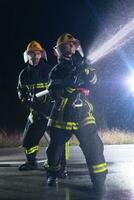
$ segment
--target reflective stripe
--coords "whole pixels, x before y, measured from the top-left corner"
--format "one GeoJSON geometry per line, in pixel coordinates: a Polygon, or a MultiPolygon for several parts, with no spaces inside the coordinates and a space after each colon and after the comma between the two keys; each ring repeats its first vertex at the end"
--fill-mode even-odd
{"type": "Polygon", "coordinates": [[[89,110],[88,111],[89,116],[92,111],[93,113],[93,105],[86,100],[84,101],[87,103],[89,110]]]}
{"type": "Polygon", "coordinates": [[[66,188],[66,196],[65,200],[71,200],[70,193],[70,192],[69,188],[66,188]]]}
{"type": "Polygon", "coordinates": [[[89,116],[84,119],[81,123],[81,126],[84,126],[90,124],[96,124],[95,118],[94,118],[92,114],[89,115],[89,116]]]}
{"type": "Polygon", "coordinates": [[[64,109],[68,101],[68,98],[60,97],[61,98],[61,102],[59,108],[57,110],[59,111],[58,116],[58,121],[63,121],[64,111],[64,109]]]}
{"type": "Polygon", "coordinates": [[[58,111],[63,111],[67,103],[68,99],[69,98],[60,97],[61,99],[61,103],[58,109],[58,111]]]}
{"type": "Polygon", "coordinates": [[[108,170],[107,164],[105,163],[100,163],[102,164],[93,165],[92,168],[93,173],[94,173],[97,174],[95,173],[100,173],[104,172],[108,170]]]}
{"type": "Polygon", "coordinates": [[[89,68],[85,68],[84,71],[86,74],[87,75],[88,75],[90,71],[89,68]]]}
{"type": "Polygon", "coordinates": [[[79,126],[79,123],[77,122],[65,122],[56,120],[52,120],[51,126],[54,127],[63,129],[68,130],[78,130],[79,126]]]}
{"type": "Polygon", "coordinates": [[[49,164],[45,164],[44,166],[47,171],[50,171],[55,172],[60,170],[61,166],[62,165],[50,166],[49,164]]]}
{"type": "Polygon", "coordinates": [[[65,159],[68,160],[69,158],[69,142],[70,141],[66,142],[65,147],[65,159]]]}
{"type": "Polygon", "coordinates": [[[96,73],[90,81],[91,84],[95,84],[97,82],[97,78],[96,73]]]}
{"type": "Polygon", "coordinates": [[[24,85],[22,85],[22,89],[23,88],[27,87],[29,90],[34,89],[48,89],[48,83],[35,83],[37,84],[24,85]]]}
{"type": "Polygon", "coordinates": [[[36,146],[29,149],[27,149],[26,148],[25,153],[28,155],[32,154],[38,151],[39,150],[39,146],[36,146]]]}
{"type": "Polygon", "coordinates": [[[76,91],[76,89],[71,87],[67,87],[69,88],[66,88],[67,92],[72,93],[75,91],[76,91]]]}
{"type": "Polygon", "coordinates": [[[48,87],[48,83],[36,83],[38,84],[28,85],[29,89],[47,89],[48,87]]]}
{"type": "Polygon", "coordinates": [[[33,116],[33,115],[31,111],[28,117],[28,118],[32,125],[33,121],[34,123],[33,116]]]}
{"type": "Polygon", "coordinates": [[[85,126],[89,124],[96,124],[95,119],[93,116],[88,116],[88,117],[84,119],[81,123],[75,122],[64,122],[56,120],[52,120],[51,126],[57,128],[68,130],[77,130],[81,127],[85,126]]]}
{"type": "Polygon", "coordinates": [[[93,108],[92,104],[85,100],[85,101],[87,104],[89,109],[88,114],[88,115],[83,121],[82,119],[81,126],[84,126],[90,124],[96,124],[96,122],[95,118],[92,114],[93,110],[93,108]]]}

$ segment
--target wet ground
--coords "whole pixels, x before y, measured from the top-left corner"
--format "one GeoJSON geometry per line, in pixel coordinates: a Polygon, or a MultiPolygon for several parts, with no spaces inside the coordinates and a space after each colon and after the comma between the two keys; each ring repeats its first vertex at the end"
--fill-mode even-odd
{"type": "Polygon", "coordinates": [[[69,176],[66,180],[60,179],[59,184],[57,188],[51,188],[46,185],[46,173],[42,166],[42,160],[45,156],[45,149],[41,148],[37,158],[41,161],[39,164],[39,169],[35,171],[26,172],[22,172],[18,171],[18,165],[24,161],[25,157],[21,148],[4,149],[0,149],[0,200],[101,200],[134,200],[134,145],[110,145],[105,147],[105,156],[108,163],[109,168],[109,172],[107,176],[105,191],[102,197],[95,195],[91,190],[91,184],[84,158],[79,147],[70,147],[70,158],[68,162],[68,168],[69,176]]]}

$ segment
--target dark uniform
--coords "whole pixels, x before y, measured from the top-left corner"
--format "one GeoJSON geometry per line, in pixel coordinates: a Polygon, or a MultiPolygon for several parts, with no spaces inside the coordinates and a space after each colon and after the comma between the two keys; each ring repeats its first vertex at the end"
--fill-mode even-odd
{"type": "Polygon", "coordinates": [[[47,150],[48,160],[48,174],[47,172],[48,180],[48,186],[52,179],[57,179],[57,174],[60,169],[60,161],[64,144],[71,138],[72,134],[75,134],[79,142],[87,163],[87,164],[94,187],[98,184],[100,185],[104,183],[107,171],[107,165],[104,158],[103,153],[103,145],[97,133],[96,124],[95,118],[93,114],[93,105],[89,102],[90,94],[87,99],[87,94],[90,89],[91,85],[95,84],[97,79],[96,76],[95,71],[89,64],[87,60],[77,58],[75,54],[74,57],[68,58],[65,57],[59,60],[59,64],[56,65],[52,70],[50,74],[51,84],[50,89],[52,97],[55,98],[56,102],[55,108],[52,116],[50,136],[51,136],[51,142],[47,150]]]}
{"type": "Polygon", "coordinates": [[[38,144],[46,129],[48,119],[45,117],[50,114],[51,108],[51,104],[46,96],[41,97],[38,99],[33,96],[37,93],[48,88],[48,72],[49,74],[51,68],[44,59],[40,59],[39,63],[38,65],[34,67],[29,64],[25,64],[28,65],[20,72],[17,90],[18,90],[18,95],[20,100],[30,109],[30,113],[28,117],[26,125],[24,131],[23,142],[23,146],[25,149],[26,156],[28,161],[32,163],[36,168],[36,154],[39,148],[38,144]]]}

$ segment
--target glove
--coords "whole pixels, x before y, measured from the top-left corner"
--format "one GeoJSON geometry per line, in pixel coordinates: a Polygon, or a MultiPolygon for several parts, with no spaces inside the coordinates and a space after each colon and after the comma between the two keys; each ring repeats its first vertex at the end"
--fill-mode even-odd
{"type": "Polygon", "coordinates": [[[32,107],[33,108],[38,104],[38,100],[36,96],[33,94],[29,93],[29,95],[22,98],[22,100],[21,100],[23,104],[24,104],[28,107],[32,107]]]}

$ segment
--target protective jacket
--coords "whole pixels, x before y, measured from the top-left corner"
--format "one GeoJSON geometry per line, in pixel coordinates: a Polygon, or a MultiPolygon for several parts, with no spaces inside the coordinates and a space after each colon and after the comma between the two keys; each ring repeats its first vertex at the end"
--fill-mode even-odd
{"type": "Polygon", "coordinates": [[[57,128],[69,130],[78,130],[79,128],[84,126],[88,124],[96,124],[95,119],[92,113],[93,109],[93,107],[89,100],[88,96],[85,94],[88,94],[91,86],[92,85],[96,83],[97,79],[95,72],[95,69],[91,68],[88,61],[83,58],[78,60],[75,56],[74,58],[62,58],[59,62],[52,70],[50,74],[51,85],[49,89],[50,89],[52,97],[56,99],[56,103],[52,118],[51,126],[57,128]]]}
{"type": "Polygon", "coordinates": [[[29,107],[31,112],[30,113],[29,118],[31,121],[31,123],[33,119],[33,115],[37,115],[37,112],[41,117],[41,114],[45,113],[44,109],[47,109],[47,107],[43,105],[46,101],[46,96],[42,97],[39,99],[36,98],[35,95],[37,93],[48,88],[48,75],[50,71],[51,67],[49,66],[45,60],[41,59],[38,65],[36,66],[32,66],[29,64],[21,71],[19,77],[17,91],[18,89],[18,96],[21,101],[27,106],[29,107]]]}

